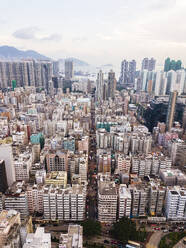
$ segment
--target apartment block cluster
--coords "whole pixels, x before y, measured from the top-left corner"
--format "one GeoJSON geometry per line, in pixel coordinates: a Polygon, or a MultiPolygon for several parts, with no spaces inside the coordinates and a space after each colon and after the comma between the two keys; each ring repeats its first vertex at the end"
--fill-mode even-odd
{"type": "Polygon", "coordinates": [[[17,87],[29,86],[42,87],[46,88],[48,84],[48,82],[52,80],[53,72],[53,63],[50,61],[41,61],[29,60],[27,61],[0,61],[0,87],[3,88],[11,88],[12,86],[12,81],[15,82],[17,87]]]}
{"type": "Polygon", "coordinates": [[[175,62],[174,60],[170,61],[170,57],[165,61],[164,70],[156,70],[156,60],[153,58],[143,58],[141,65],[141,70],[137,71],[137,64],[135,60],[129,61],[124,59],[121,63],[121,71],[119,81],[120,85],[122,85],[126,88],[134,88],[138,92],[142,91],[147,92],[154,95],[154,96],[169,95],[171,91],[177,90],[179,95],[186,93],[186,74],[185,69],[181,67],[182,62],[180,61],[175,62]]]}
{"type": "Polygon", "coordinates": [[[82,221],[85,217],[85,205],[86,201],[89,143],[89,135],[91,120],[91,98],[80,93],[64,94],[60,91],[52,98],[43,91],[37,93],[35,87],[28,86],[24,88],[17,88],[13,91],[1,92],[0,97],[0,107],[1,111],[0,120],[0,126],[4,127],[0,130],[0,189],[1,193],[0,202],[0,208],[9,211],[13,209],[20,213],[21,221],[35,213],[39,213],[46,220],[82,221]]]}
{"type": "MultiPolygon", "coordinates": [[[[96,140],[98,176],[98,220],[102,222],[114,222],[119,218],[126,216],[130,218],[135,218],[148,216],[161,217],[165,217],[168,219],[186,220],[186,213],[185,209],[186,203],[184,196],[186,192],[186,174],[179,169],[175,165],[174,155],[169,151],[168,147],[170,147],[169,143],[165,149],[159,149],[158,139],[159,129],[152,133],[149,132],[147,127],[138,122],[137,115],[137,108],[135,104],[129,104],[131,96],[130,91],[124,90],[120,92],[116,91],[114,99],[105,100],[101,104],[97,104],[95,110],[96,140]],[[169,197],[169,191],[175,191],[175,187],[178,194],[174,216],[170,214],[170,202],[172,198],[169,197]],[[180,195],[183,196],[180,201],[180,195]]],[[[165,128],[165,135],[168,135],[168,133],[165,128]]]]}

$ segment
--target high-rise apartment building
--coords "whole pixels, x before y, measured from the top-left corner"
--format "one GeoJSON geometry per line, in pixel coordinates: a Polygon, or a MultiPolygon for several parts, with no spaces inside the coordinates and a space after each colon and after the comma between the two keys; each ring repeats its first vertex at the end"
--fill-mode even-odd
{"type": "Polygon", "coordinates": [[[128,61],[124,60],[121,62],[121,67],[120,80],[120,84],[126,84],[128,81],[128,61]]]}
{"type": "Polygon", "coordinates": [[[5,209],[7,210],[11,210],[13,209],[17,211],[21,214],[21,218],[23,218],[23,219],[27,217],[29,213],[28,209],[28,205],[26,189],[24,182],[15,182],[5,193],[5,209]]]}
{"type": "Polygon", "coordinates": [[[163,209],[165,197],[166,191],[166,187],[160,186],[153,182],[150,183],[150,188],[148,204],[148,210],[150,215],[153,216],[162,216],[163,212],[163,209]]]}
{"type": "Polygon", "coordinates": [[[155,68],[156,60],[154,58],[148,59],[149,58],[144,58],[142,62],[142,70],[152,71],[156,69],[155,68]]]}
{"type": "Polygon", "coordinates": [[[30,214],[38,213],[42,214],[43,212],[43,186],[39,185],[32,185],[34,186],[28,185],[26,191],[27,194],[28,208],[30,214]]]}
{"type": "Polygon", "coordinates": [[[131,198],[131,194],[130,190],[125,186],[127,185],[121,184],[120,183],[119,192],[119,203],[118,201],[119,207],[119,216],[117,217],[122,218],[124,216],[130,217],[131,211],[131,203],[132,199],[131,198]]]}
{"type": "Polygon", "coordinates": [[[46,157],[47,163],[47,170],[48,172],[57,171],[67,171],[68,167],[68,156],[66,152],[57,151],[56,153],[48,153],[46,157]]]}
{"type": "Polygon", "coordinates": [[[74,76],[73,63],[73,61],[68,59],[66,60],[65,61],[65,79],[68,80],[72,80],[74,76]]]}
{"type": "Polygon", "coordinates": [[[168,107],[166,121],[166,127],[169,132],[172,127],[174,119],[175,110],[176,102],[178,93],[179,92],[175,91],[170,93],[168,107]]]}
{"type": "Polygon", "coordinates": [[[98,220],[101,222],[114,222],[116,221],[117,207],[117,199],[118,199],[116,187],[114,182],[105,182],[101,181],[99,182],[98,195],[98,220]]]}
{"type": "Polygon", "coordinates": [[[12,80],[15,80],[18,87],[27,86],[31,86],[42,87],[42,86],[48,90],[48,82],[52,80],[53,70],[51,61],[35,61],[30,60],[28,61],[0,61],[0,87],[4,88],[11,87],[12,87],[12,80]]]}
{"type": "Polygon", "coordinates": [[[5,161],[6,174],[7,178],[8,186],[10,186],[16,181],[15,174],[15,170],[13,160],[12,145],[10,144],[0,144],[0,158],[5,161]]]}
{"type": "Polygon", "coordinates": [[[133,185],[129,185],[129,187],[131,194],[132,198],[131,207],[131,213],[132,217],[143,216],[147,215],[146,214],[147,199],[148,195],[148,189],[141,186],[142,185],[137,186],[133,185]]]}
{"type": "Polygon", "coordinates": [[[166,194],[165,206],[165,210],[166,216],[168,219],[175,220],[186,220],[186,207],[185,209],[186,201],[186,190],[178,187],[169,187],[166,194]]]}
{"type": "Polygon", "coordinates": [[[128,87],[129,85],[129,87],[133,87],[135,83],[136,69],[136,62],[137,61],[133,60],[129,62],[125,60],[123,60],[121,64],[121,69],[120,80],[119,80],[121,85],[122,84],[123,84],[128,87]]]}
{"type": "Polygon", "coordinates": [[[177,71],[175,70],[180,70],[181,68],[182,63],[181,60],[176,61],[174,60],[170,60],[170,58],[168,58],[165,60],[164,67],[164,71],[167,72],[171,70],[177,71]]]}
{"type": "Polygon", "coordinates": [[[103,101],[104,95],[104,80],[103,76],[104,76],[102,71],[100,70],[98,74],[97,73],[96,88],[96,98],[98,102],[99,102],[103,101]]]}
{"type": "Polygon", "coordinates": [[[64,189],[60,187],[56,187],[53,185],[48,186],[50,187],[45,187],[44,191],[43,200],[44,214],[44,218],[50,220],[57,220],[55,219],[70,221],[81,221],[84,219],[85,213],[85,193],[83,187],[79,185],[73,183],[72,187],[71,187],[64,189]]]}
{"type": "Polygon", "coordinates": [[[8,185],[6,173],[6,169],[4,160],[0,160],[0,192],[5,193],[6,189],[7,191],[8,185]]]}
{"type": "Polygon", "coordinates": [[[115,74],[112,70],[108,73],[108,92],[107,96],[113,99],[114,99],[116,87],[116,83],[115,74]]]}

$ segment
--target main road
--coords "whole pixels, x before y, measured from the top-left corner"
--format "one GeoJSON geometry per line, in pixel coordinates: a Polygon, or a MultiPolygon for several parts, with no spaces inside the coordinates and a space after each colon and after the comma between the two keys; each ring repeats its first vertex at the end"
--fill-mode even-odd
{"type": "Polygon", "coordinates": [[[92,101],[91,114],[91,126],[89,144],[89,154],[88,173],[88,178],[87,197],[87,218],[94,219],[98,218],[97,217],[97,180],[96,176],[97,172],[96,157],[96,137],[95,118],[95,107],[93,102],[92,101]]]}

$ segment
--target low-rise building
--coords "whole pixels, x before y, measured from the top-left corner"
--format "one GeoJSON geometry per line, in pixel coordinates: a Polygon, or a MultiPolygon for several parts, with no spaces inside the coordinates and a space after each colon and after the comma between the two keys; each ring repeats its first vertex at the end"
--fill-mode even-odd
{"type": "Polygon", "coordinates": [[[36,231],[35,233],[31,233],[27,234],[26,241],[26,242],[23,246],[23,248],[51,248],[51,234],[49,233],[45,233],[45,231],[43,227],[37,227],[36,231]]]}
{"type": "Polygon", "coordinates": [[[20,218],[20,213],[14,210],[8,210],[10,211],[3,210],[0,214],[0,247],[20,247],[21,243],[20,234],[21,221],[20,218]]]}
{"type": "Polygon", "coordinates": [[[83,248],[83,227],[79,225],[69,225],[68,229],[68,233],[66,234],[61,234],[59,242],[59,248],[83,248]]]}
{"type": "Polygon", "coordinates": [[[55,185],[60,185],[64,187],[62,188],[66,188],[67,182],[67,172],[65,171],[54,171],[50,173],[47,173],[45,180],[45,184],[50,185],[50,184],[55,185]]]}

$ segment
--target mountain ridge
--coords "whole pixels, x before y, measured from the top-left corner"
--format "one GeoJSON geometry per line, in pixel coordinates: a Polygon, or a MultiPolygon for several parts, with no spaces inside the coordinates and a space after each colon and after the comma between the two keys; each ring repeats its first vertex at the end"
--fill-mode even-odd
{"type": "Polygon", "coordinates": [[[25,50],[27,51],[20,50],[12,46],[0,46],[0,58],[3,59],[13,59],[11,60],[18,59],[30,59],[30,58],[38,60],[52,60],[46,56],[43,55],[33,50],[25,50]]]}

